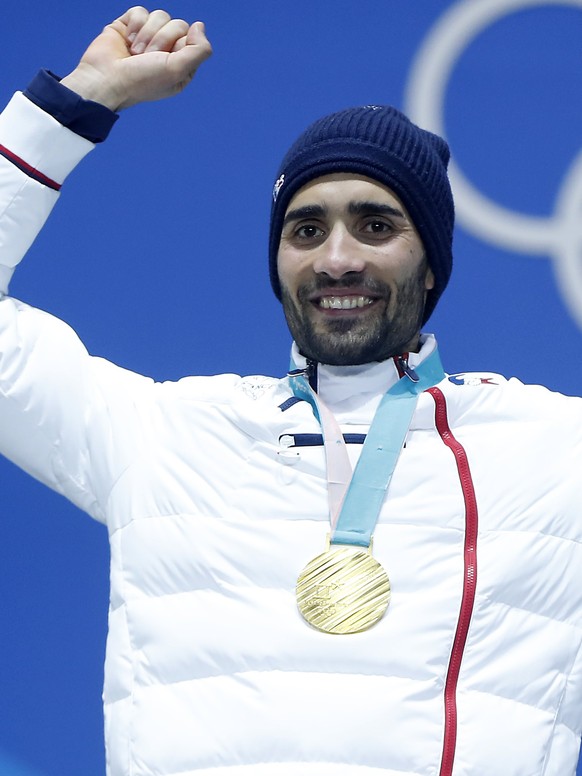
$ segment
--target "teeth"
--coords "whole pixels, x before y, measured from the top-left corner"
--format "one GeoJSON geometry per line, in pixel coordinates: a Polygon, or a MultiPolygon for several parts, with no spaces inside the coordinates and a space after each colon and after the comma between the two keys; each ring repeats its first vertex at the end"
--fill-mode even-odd
{"type": "Polygon", "coordinates": [[[320,307],[327,309],[346,309],[362,308],[373,303],[373,299],[362,296],[357,296],[349,297],[345,296],[339,297],[332,296],[330,297],[322,297],[319,302],[320,307]]]}

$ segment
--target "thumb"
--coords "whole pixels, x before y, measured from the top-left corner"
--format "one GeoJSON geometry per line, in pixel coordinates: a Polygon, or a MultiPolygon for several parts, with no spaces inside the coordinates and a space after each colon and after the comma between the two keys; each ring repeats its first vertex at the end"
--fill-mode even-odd
{"type": "Polygon", "coordinates": [[[181,45],[177,46],[173,52],[176,62],[180,61],[180,66],[186,68],[189,66],[190,72],[194,72],[196,68],[212,55],[212,47],[206,35],[205,26],[203,22],[197,21],[190,26],[187,35],[180,42],[181,45]]]}
{"type": "Polygon", "coordinates": [[[196,22],[190,26],[187,35],[178,40],[172,51],[168,56],[167,67],[177,85],[179,92],[192,79],[197,69],[212,53],[212,47],[206,36],[204,24],[200,22],[196,22]]]}
{"type": "Polygon", "coordinates": [[[210,43],[207,37],[204,22],[200,21],[195,21],[190,27],[187,36],[187,44],[198,45],[205,45],[209,47],[209,56],[212,51],[210,43]]]}

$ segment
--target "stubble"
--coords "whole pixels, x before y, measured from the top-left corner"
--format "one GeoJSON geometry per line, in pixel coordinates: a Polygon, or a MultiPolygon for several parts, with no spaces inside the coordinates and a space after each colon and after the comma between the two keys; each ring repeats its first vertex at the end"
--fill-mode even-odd
{"type": "Polygon", "coordinates": [[[426,259],[420,263],[417,271],[394,289],[381,281],[363,277],[359,272],[335,282],[326,277],[316,277],[313,282],[300,288],[297,295],[298,303],[294,301],[286,287],[282,285],[282,303],[288,326],[300,352],[309,359],[329,365],[355,365],[384,360],[415,348],[422,322],[426,295],[425,285],[427,264],[426,259]],[[363,315],[328,317],[318,316],[310,299],[320,290],[325,289],[326,293],[333,292],[334,285],[344,290],[351,287],[366,290],[374,297],[380,296],[373,309],[363,315]]]}

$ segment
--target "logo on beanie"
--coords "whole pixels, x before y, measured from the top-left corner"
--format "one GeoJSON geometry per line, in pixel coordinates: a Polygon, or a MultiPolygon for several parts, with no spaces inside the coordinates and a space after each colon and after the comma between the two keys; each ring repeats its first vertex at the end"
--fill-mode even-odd
{"type": "Polygon", "coordinates": [[[273,201],[276,201],[279,193],[284,183],[285,179],[285,174],[282,174],[276,181],[273,188],[273,201]]]}

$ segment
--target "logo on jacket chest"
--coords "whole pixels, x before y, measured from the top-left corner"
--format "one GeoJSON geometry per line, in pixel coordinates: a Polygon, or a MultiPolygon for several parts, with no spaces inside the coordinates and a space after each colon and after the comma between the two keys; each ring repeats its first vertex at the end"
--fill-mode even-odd
{"type": "Polygon", "coordinates": [[[467,385],[471,386],[486,385],[499,385],[499,384],[494,377],[482,377],[477,374],[465,373],[460,373],[458,374],[449,376],[448,381],[455,385],[467,385]]]}

